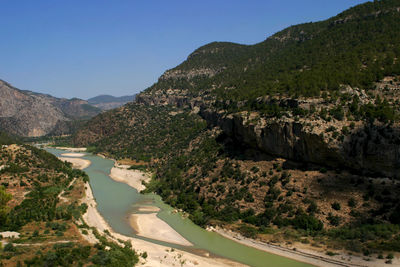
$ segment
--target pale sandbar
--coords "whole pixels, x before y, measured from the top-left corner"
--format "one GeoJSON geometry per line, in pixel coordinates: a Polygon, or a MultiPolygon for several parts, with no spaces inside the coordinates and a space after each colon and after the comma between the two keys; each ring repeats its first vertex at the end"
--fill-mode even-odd
{"type": "Polygon", "coordinates": [[[73,168],[80,169],[84,169],[91,165],[91,161],[85,159],[77,158],[62,157],[58,157],[60,160],[65,161],[72,163],[73,168]]]}
{"type": "Polygon", "coordinates": [[[88,149],[86,148],[80,148],[64,147],[54,147],[57,149],[70,151],[75,152],[84,152],[88,149]]]}
{"type": "Polygon", "coordinates": [[[70,152],[72,153],[65,153],[61,154],[61,156],[74,157],[82,157],[86,155],[83,153],[76,153],[70,152]]]}
{"type": "Polygon", "coordinates": [[[142,206],[137,209],[140,212],[157,212],[161,210],[157,207],[153,206],[142,206]]]}
{"type": "Polygon", "coordinates": [[[145,185],[144,187],[143,182],[147,182],[151,179],[149,174],[143,172],[138,170],[129,170],[128,167],[130,166],[120,165],[116,165],[118,166],[112,168],[111,170],[110,177],[114,180],[120,182],[125,183],[134,188],[139,192],[145,189],[145,185]]]}
{"type": "MultiPolygon", "coordinates": [[[[90,185],[86,183],[85,188],[86,195],[83,201],[89,206],[86,212],[83,216],[84,221],[91,227],[95,227],[100,232],[104,232],[104,230],[108,230],[112,236],[108,237],[119,244],[118,240],[129,241],[134,249],[139,254],[144,252],[148,255],[146,259],[140,258],[140,266],[150,267],[167,266],[181,266],[184,261],[184,266],[204,266],[208,267],[229,266],[247,266],[227,259],[221,258],[216,258],[205,256],[201,256],[177,249],[172,250],[172,249],[166,246],[160,245],[143,240],[122,235],[114,232],[97,210],[96,206],[97,204],[94,199],[90,185]]],[[[86,240],[93,244],[98,243],[98,239],[91,233],[88,235],[82,235],[86,240]]]]}
{"type": "Polygon", "coordinates": [[[153,239],[162,241],[181,245],[186,246],[192,246],[192,244],[184,238],[170,226],[162,220],[158,218],[156,213],[151,213],[149,214],[132,214],[130,218],[130,222],[132,227],[134,228],[137,233],[137,235],[153,239]]]}

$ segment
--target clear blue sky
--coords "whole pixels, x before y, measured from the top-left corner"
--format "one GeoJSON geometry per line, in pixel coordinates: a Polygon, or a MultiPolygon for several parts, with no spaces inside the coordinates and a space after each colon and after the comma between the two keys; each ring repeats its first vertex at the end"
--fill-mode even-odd
{"type": "Polygon", "coordinates": [[[153,84],[164,71],[179,64],[196,48],[212,41],[229,41],[247,44],[252,44],[262,41],[272,34],[288,26],[301,23],[326,19],[352,6],[366,1],[356,0],[200,0],[23,0],[0,0],[1,7],[0,24],[0,78],[9,82],[18,88],[51,94],[58,97],[75,97],[86,98],[102,94],[123,95],[136,93],[153,84]]]}

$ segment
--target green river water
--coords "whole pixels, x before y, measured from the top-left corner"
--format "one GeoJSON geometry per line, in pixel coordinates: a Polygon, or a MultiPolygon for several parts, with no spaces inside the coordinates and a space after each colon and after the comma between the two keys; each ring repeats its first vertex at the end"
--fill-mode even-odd
{"type": "MultiPolygon", "coordinates": [[[[97,209],[113,229],[114,231],[125,235],[147,240],[151,242],[176,248],[191,252],[207,251],[212,255],[230,259],[239,262],[252,266],[291,267],[305,267],[310,265],[272,254],[240,244],[213,232],[209,232],[191,222],[188,218],[184,218],[178,213],[173,213],[173,208],[163,203],[159,196],[152,194],[143,195],[137,192],[137,190],[123,183],[116,182],[108,176],[114,164],[112,160],[106,159],[87,153],[83,158],[91,161],[91,165],[83,170],[90,176],[90,184],[92,188],[94,196],[97,202],[97,209]],[[161,210],[157,216],[163,220],[194,245],[193,247],[186,247],[141,237],[137,236],[129,224],[128,218],[130,214],[134,213],[136,207],[146,205],[158,206],[161,210]]],[[[47,151],[57,156],[67,152],[60,150],[48,148],[47,151]]]]}

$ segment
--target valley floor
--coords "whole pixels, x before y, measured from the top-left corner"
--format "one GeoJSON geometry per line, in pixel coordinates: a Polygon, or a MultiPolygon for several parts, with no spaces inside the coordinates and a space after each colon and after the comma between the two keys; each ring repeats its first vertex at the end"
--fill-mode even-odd
{"type": "MultiPolygon", "coordinates": [[[[144,266],[174,266],[178,265],[189,266],[241,266],[243,265],[226,259],[208,257],[208,255],[199,256],[188,252],[175,249],[115,233],[97,210],[96,206],[97,204],[93,197],[90,184],[86,183],[85,188],[86,196],[83,201],[88,205],[88,209],[86,213],[83,217],[85,222],[91,227],[95,228],[101,233],[106,232],[110,233],[109,238],[117,242],[118,240],[129,241],[132,243],[132,247],[139,253],[147,252],[147,259],[141,258],[141,264],[144,266]]],[[[217,227],[208,227],[207,230],[215,232],[225,237],[245,245],[278,255],[317,266],[381,266],[385,264],[385,260],[373,260],[367,261],[361,256],[350,255],[345,252],[341,252],[334,256],[327,256],[324,251],[314,250],[310,247],[299,246],[295,245],[285,246],[278,244],[271,244],[244,237],[237,233],[232,231],[217,227]]],[[[151,228],[155,225],[160,225],[157,226],[159,238],[164,235],[169,239],[164,241],[178,244],[189,245],[190,243],[157,217],[155,213],[148,214],[132,215],[131,219],[131,223],[139,235],[145,236],[150,238],[157,239],[151,232],[151,228]]],[[[110,177],[116,181],[125,183],[139,191],[145,188],[142,181],[149,181],[150,175],[137,170],[128,170],[127,166],[120,165],[116,162],[114,168],[112,168],[110,177]]],[[[158,212],[157,207],[146,206],[139,209],[139,211],[145,212],[158,212]]],[[[89,235],[82,235],[91,243],[96,243],[98,239],[90,232],[89,235]]],[[[66,158],[66,160],[76,164],[76,167],[82,168],[81,164],[77,165],[77,161],[84,159],[74,158],[66,158]]],[[[394,265],[400,266],[400,260],[396,258],[392,260],[394,265]]]]}
{"type": "MultiPolygon", "coordinates": [[[[139,265],[144,266],[218,266],[245,266],[242,264],[234,262],[227,259],[210,257],[209,255],[205,255],[201,256],[184,251],[160,245],[139,239],[126,236],[116,233],[112,229],[101,215],[96,208],[97,204],[95,200],[89,183],[85,183],[85,196],[82,202],[88,205],[87,211],[83,216],[85,223],[90,227],[94,227],[100,233],[108,233],[108,238],[122,245],[121,241],[127,241],[131,242],[133,248],[142,256],[144,252],[148,253],[146,257],[141,257],[139,265]]],[[[115,179],[120,182],[126,182],[126,177],[141,179],[144,177],[141,172],[139,176],[137,171],[132,170],[131,173],[127,174],[127,172],[116,172],[122,174],[124,173],[128,175],[121,175],[115,179]]],[[[90,243],[94,244],[99,242],[91,230],[87,235],[82,234],[83,237],[90,243]]],[[[159,225],[159,221],[163,222],[157,216],[153,216],[150,218],[155,220],[147,220],[143,223],[147,225],[159,225]]],[[[76,164],[78,160],[84,160],[77,158],[64,158],[68,161],[76,164]]],[[[182,240],[177,240],[177,243],[181,242],[185,242],[185,245],[191,244],[184,239],[182,240]]],[[[170,227],[159,229],[159,231],[168,232],[170,227]]],[[[135,185],[142,184],[136,181],[135,185]]],[[[132,186],[132,183],[126,183],[132,186]]],[[[115,169],[113,173],[115,174],[115,169]]]]}
{"type": "MultiPolygon", "coordinates": [[[[142,256],[144,252],[148,253],[146,258],[141,258],[139,265],[144,266],[203,266],[243,266],[243,265],[235,262],[220,258],[214,258],[205,256],[200,256],[183,251],[145,241],[143,240],[122,235],[114,232],[97,210],[95,201],[89,184],[86,184],[86,196],[83,202],[87,203],[88,207],[87,213],[83,217],[86,223],[91,227],[95,227],[100,232],[109,232],[109,238],[116,242],[119,242],[119,240],[131,242],[133,248],[142,256]]],[[[87,240],[92,243],[96,243],[97,241],[93,234],[91,233],[87,236],[87,240]]]]}

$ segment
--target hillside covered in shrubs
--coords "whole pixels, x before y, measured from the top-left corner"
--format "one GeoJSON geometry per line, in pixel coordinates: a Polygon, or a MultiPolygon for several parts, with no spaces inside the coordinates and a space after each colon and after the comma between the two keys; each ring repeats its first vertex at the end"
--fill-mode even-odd
{"type": "Polygon", "coordinates": [[[61,161],[53,155],[41,149],[20,143],[16,144],[14,140],[1,132],[0,137],[0,232],[9,231],[19,233],[19,238],[0,237],[6,245],[1,249],[0,262],[2,266],[83,266],[89,264],[94,264],[104,266],[133,266],[139,259],[130,246],[122,247],[107,240],[97,233],[100,242],[95,245],[90,244],[81,235],[87,233],[88,226],[82,223],[81,215],[86,212],[87,207],[85,203],[80,204],[80,199],[84,197],[85,185],[89,177],[82,171],[72,168],[70,164],[61,161]],[[110,249],[106,250],[107,245],[110,249]]]}
{"type": "Polygon", "coordinates": [[[199,225],[222,225],[250,237],[274,243],[294,242],[329,251],[342,248],[371,257],[391,257],[390,251],[400,252],[400,208],[399,203],[400,139],[399,114],[400,78],[399,51],[400,39],[400,0],[381,0],[359,5],[325,21],[292,26],[255,45],[241,45],[229,43],[212,43],[195,50],[182,64],[164,73],[155,84],[137,96],[135,103],[98,115],[81,128],[73,137],[75,145],[88,147],[93,151],[119,159],[126,158],[136,160],[136,166],[154,171],[154,179],[147,186],[147,192],[157,192],[168,203],[189,213],[192,220],[199,225]]]}

